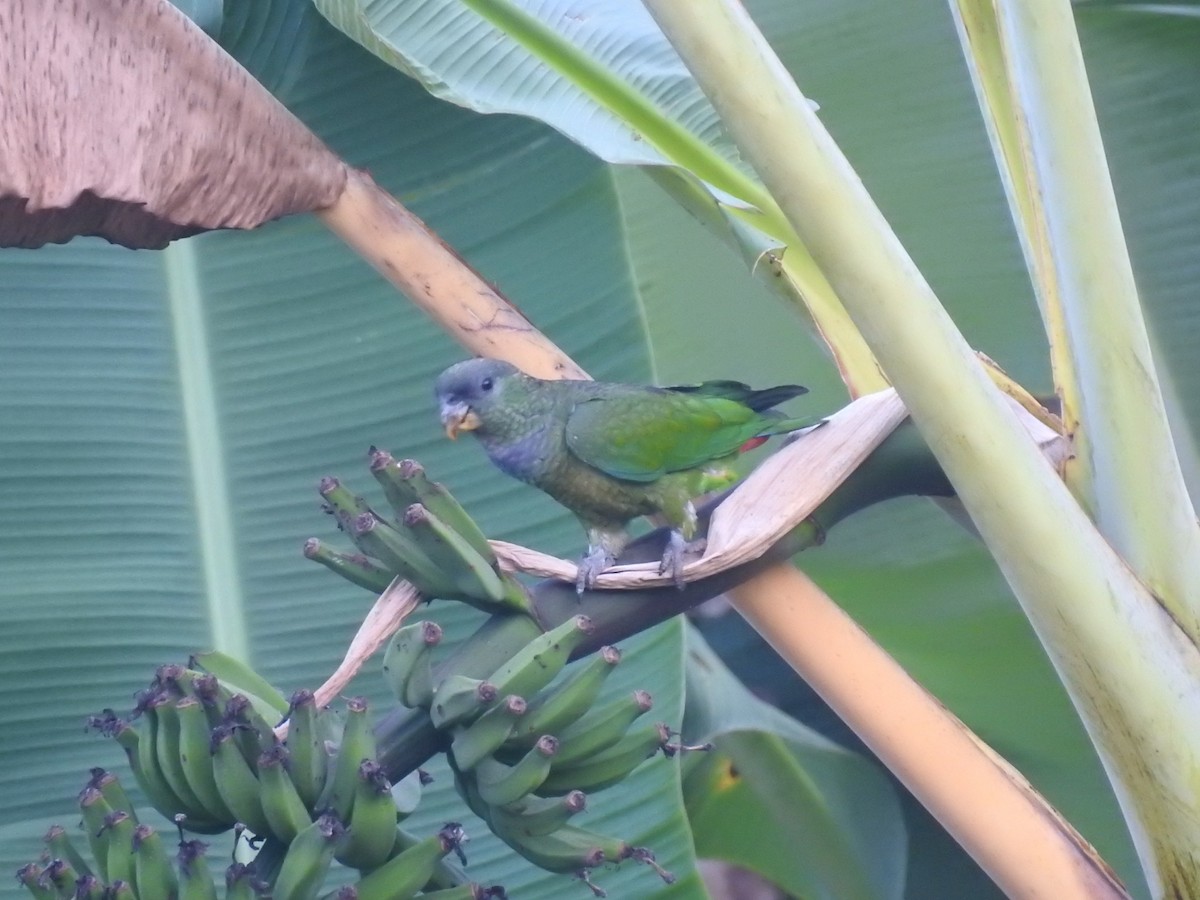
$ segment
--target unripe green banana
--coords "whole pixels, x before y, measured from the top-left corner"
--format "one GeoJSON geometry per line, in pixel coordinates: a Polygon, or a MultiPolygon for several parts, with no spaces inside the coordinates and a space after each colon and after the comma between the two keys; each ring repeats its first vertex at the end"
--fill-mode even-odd
{"type": "Polygon", "coordinates": [[[432,650],[441,642],[443,631],[435,622],[422,621],[404,626],[394,634],[384,654],[383,672],[397,700],[410,708],[429,707],[433,695],[432,674],[432,650]]]}
{"type": "Polygon", "coordinates": [[[224,725],[213,730],[211,747],[213,772],[220,795],[237,820],[256,835],[265,836],[271,832],[262,804],[261,787],[257,777],[245,759],[235,740],[232,726],[224,725]]]}
{"type": "Polygon", "coordinates": [[[335,855],[342,864],[361,870],[374,869],[388,860],[396,841],[397,827],[397,808],[391,793],[391,785],[381,767],[374,760],[366,759],[359,765],[356,789],[347,835],[335,855]]]}
{"type": "Polygon", "coordinates": [[[343,823],[349,821],[352,810],[358,778],[359,767],[364,760],[376,758],[376,746],[367,699],[363,697],[352,697],[347,702],[347,711],[340,744],[324,791],[318,802],[318,808],[332,810],[343,823]]]}
{"type": "MultiPolygon", "coordinates": [[[[157,757],[153,750],[153,734],[151,723],[143,719],[141,730],[122,719],[114,718],[105,723],[103,729],[106,734],[115,738],[125,752],[128,762],[138,784],[156,810],[170,818],[180,813],[182,804],[174,795],[157,765],[157,757]],[[149,742],[143,747],[143,741],[149,742]]],[[[185,815],[183,826],[192,831],[205,834],[216,834],[228,830],[228,824],[203,817],[185,815]]]]}
{"type": "Polygon", "coordinates": [[[312,820],[306,807],[287,771],[287,751],[281,744],[264,753],[258,761],[258,775],[262,808],[271,833],[284,842],[290,843],[298,833],[309,825],[312,820]]]}
{"type": "Polygon", "coordinates": [[[102,881],[93,874],[84,875],[76,882],[75,893],[71,900],[105,900],[105,887],[102,881]]]}
{"type": "Polygon", "coordinates": [[[116,775],[101,768],[95,767],[90,770],[89,785],[99,790],[112,810],[122,810],[128,813],[136,826],[137,819],[133,804],[116,775]]]}
{"type": "MultiPolygon", "coordinates": [[[[497,602],[504,598],[505,589],[494,563],[477,552],[469,541],[421,503],[414,503],[406,509],[403,515],[403,525],[408,530],[414,542],[443,573],[448,576],[462,597],[497,602]]],[[[494,561],[489,545],[488,556],[494,561]]]]}
{"type": "Polygon", "coordinates": [[[160,763],[159,743],[167,739],[157,710],[170,701],[164,692],[148,691],[139,695],[136,710],[141,718],[141,729],[137,745],[138,764],[135,770],[140,782],[144,779],[155,787],[147,792],[151,797],[158,795],[164,805],[155,804],[163,814],[169,817],[180,812],[200,818],[208,818],[200,809],[189,806],[188,800],[179,794],[160,763]]]}
{"type": "Polygon", "coordinates": [[[558,735],[592,708],[606,679],[620,661],[621,655],[617,647],[605,646],[585,662],[581,663],[560,682],[540,692],[531,702],[525,716],[517,722],[508,740],[510,746],[527,746],[544,734],[558,735]]]}
{"type": "Polygon", "coordinates": [[[39,879],[39,883],[52,888],[56,897],[69,897],[73,894],[78,874],[68,861],[60,858],[52,858],[46,865],[39,879]]]}
{"type": "Polygon", "coordinates": [[[28,889],[36,900],[57,900],[58,894],[56,890],[43,883],[44,869],[36,863],[30,862],[18,869],[16,873],[17,881],[28,889]]]}
{"type": "Polygon", "coordinates": [[[548,871],[563,873],[574,873],[593,868],[605,862],[617,863],[629,857],[633,849],[626,842],[567,824],[546,835],[529,835],[519,831],[508,831],[502,826],[495,828],[495,833],[511,847],[535,865],[548,871]]]}
{"type": "Polygon", "coordinates": [[[303,546],[303,553],[305,557],[320,563],[350,582],[375,593],[382,593],[390,585],[394,575],[373,562],[363,554],[347,554],[331,549],[315,538],[308,538],[303,546]]]}
{"type": "Polygon", "coordinates": [[[50,859],[61,859],[69,863],[78,877],[92,873],[91,867],[73,843],[65,828],[59,825],[52,825],[44,837],[50,859]]]}
{"type": "Polygon", "coordinates": [[[529,836],[548,834],[558,829],[572,817],[586,808],[586,796],[582,791],[573,790],[562,796],[544,798],[533,796],[527,796],[512,804],[490,808],[489,821],[508,832],[517,831],[529,836]]]}
{"type": "Polygon", "coordinates": [[[465,838],[462,828],[456,823],[449,823],[435,835],[425,839],[392,858],[356,883],[358,900],[407,900],[415,895],[433,876],[439,861],[463,842],[465,838]]]}
{"type": "Polygon", "coordinates": [[[344,829],[337,816],[324,813],[298,834],[289,846],[274,886],[274,896],[279,900],[310,900],[317,897],[332,864],[337,844],[342,840],[344,829]]]}
{"type": "Polygon", "coordinates": [[[174,703],[179,732],[179,749],[181,769],[193,794],[198,798],[211,820],[224,822],[231,826],[237,819],[220,795],[213,770],[211,747],[211,734],[208,717],[200,700],[193,696],[185,696],[174,703]]]}
{"type": "Polygon", "coordinates": [[[460,593],[453,583],[452,578],[430,559],[409,533],[400,530],[369,510],[354,517],[350,524],[349,535],[359,549],[378,560],[389,570],[414,584],[423,594],[441,597],[455,597],[460,593]]]}
{"type": "Polygon", "coordinates": [[[486,537],[475,522],[448,489],[443,485],[428,478],[423,467],[416,460],[406,459],[397,463],[388,452],[372,448],[370,459],[370,470],[380,484],[389,502],[399,518],[413,503],[421,503],[458,534],[492,567],[496,564],[495,555],[486,537]]]}
{"type": "Polygon", "coordinates": [[[180,876],[179,881],[179,900],[217,900],[216,888],[205,852],[208,846],[201,842],[193,840],[180,842],[177,859],[180,876]]]}
{"type": "Polygon", "coordinates": [[[225,884],[226,890],[224,900],[256,900],[265,895],[266,886],[259,883],[252,868],[244,864],[235,862],[226,869],[225,876],[225,884]]]}
{"type": "Polygon", "coordinates": [[[250,699],[261,716],[274,719],[286,715],[288,707],[286,698],[263,677],[241,660],[219,651],[210,651],[194,655],[190,661],[193,666],[198,665],[217,678],[223,687],[231,694],[241,694],[250,699]]]}
{"type": "Polygon", "coordinates": [[[594,713],[586,716],[562,732],[560,736],[560,747],[554,763],[557,767],[566,767],[582,761],[618,743],[635,720],[652,708],[652,699],[646,691],[636,691],[616,698],[594,713]]]}
{"type": "Polygon", "coordinates": [[[362,498],[352,493],[337,478],[326,476],[319,481],[318,492],[326,502],[325,511],[334,516],[341,531],[349,533],[355,516],[370,511],[368,503],[362,498]]]}
{"type": "Polygon", "coordinates": [[[274,747],[278,742],[272,726],[266,721],[249,696],[245,694],[238,693],[232,695],[226,703],[222,721],[232,729],[236,743],[248,765],[256,772],[257,762],[261,755],[274,747]]]}
{"type": "Polygon", "coordinates": [[[578,615],[567,620],[555,628],[536,637],[486,679],[496,686],[499,696],[514,694],[524,697],[532,697],[551,682],[567,664],[571,654],[594,630],[593,622],[586,616],[578,615]]]}
{"type": "Polygon", "coordinates": [[[615,744],[571,765],[553,768],[538,790],[542,795],[553,795],[576,789],[595,793],[622,781],[644,762],[664,748],[670,737],[670,731],[664,724],[646,724],[632,730],[615,744]]]}
{"type": "Polygon", "coordinates": [[[485,712],[469,725],[455,730],[451,748],[456,766],[463,771],[471,770],[483,759],[491,755],[503,745],[526,712],[527,706],[523,698],[510,694],[493,707],[485,712]]]}
{"type": "Polygon", "coordinates": [[[175,896],[178,889],[178,880],[164,841],[161,836],[149,825],[140,824],[135,827],[132,838],[132,847],[134,855],[135,881],[139,895],[146,898],[155,897],[169,898],[175,896]]]}
{"type": "Polygon", "coordinates": [[[204,803],[189,784],[184,768],[181,744],[181,726],[175,699],[166,693],[161,693],[147,703],[147,714],[157,719],[157,727],[154,733],[155,753],[159,768],[173,792],[183,804],[181,811],[188,815],[213,821],[218,818],[204,803]]]}
{"type": "Polygon", "coordinates": [[[475,782],[480,798],[488,805],[494,807],[513,803],[533,792],[542,784],[550,772],[551,760],[557,750],[558,742],[553,736],[545,735],[514,765],[508,766],[492,757],[487,757],[478,764],[474,770],[475,782]]]}
{"type": "Polygon", "coordinates": [[[492,705],[500,695],[495,685],[490,682],[455,674],[447,677],[436,685],[430,708],[430,718],[436,728],[444,730],[462,722],[471,722],[492,705]]]}
{"type": "MultiPolygon", "coordinates": [[[[450,861],[446,856],[435,864],[433,874],[423,887],[425,891],[447,888],[460,884],[466,880],[463,871],[450,861]]],[[[419,844],[423,839],[399,827],[396,834],[396,842],[391,854],[395,856],[419,844]]],[[[461,849],[455,849],[455,853],[461,854],[461,849]]]]}
{"type": "Polygon", "coordinates": [[[195,672],[188,686],[189,696],[194,696],[200,703],[205,714],[210,730],[223,723],[224,709],[232,694],[220,681],[215,675],[207,672],[203,673],[195,672]]]}
{"type": "Polygon", "coordinates": [[[107,854],[106,873],[110,884],[118,880],[127,881],[136,890],[136,878],[133,839],[135,827],[129,814],[123,810],[116,810],[105,816],[104,826],[108,833],[106,845],[107,854]]]}
{"type": "Polygon", "coordinates": [[[119,879],[111,882],[107,890],[104,895],[105,900],[139,900],[133,886],[129,882],[119,879]]]}
{"type": "Polygon", "coordinates": [[[326,748],[324,730],[321,726],[321,715],[316,706],[313,693],[305,688],[293,693],[290,699],[289,729],[286,743],[289,752],[290,764],[289,768],[291,779],[306,807],[311,811],[315,809],[317,801],[323,789],[330,766],[330,758],[326,748]]]}
{"type": "Polygon", "coordinates": [[[110,838],[110,833],[105,823],[105,818],[114,811],[98,789],[89,785],[79,794],[79,802],[86,836],[91,854],[96,864],[97,871],[102,881],[109,882],[108,867],[108,845],[110,838]]]}

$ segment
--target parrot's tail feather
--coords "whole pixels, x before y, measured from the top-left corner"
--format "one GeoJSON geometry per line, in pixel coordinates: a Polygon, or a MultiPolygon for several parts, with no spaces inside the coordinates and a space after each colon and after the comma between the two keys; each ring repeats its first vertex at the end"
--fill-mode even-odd
{"type": "Polygon", "coordinates": [[[757,412],[768,410],[788,400],[806,393],[808,389],[800,385],[782,385],[764,389],[756,390],[741,382],[726,380],[716,380],[694,385],[673,386],[665,389],[676,392],[696,394],[733,400],[742,404],[757,412]]]}

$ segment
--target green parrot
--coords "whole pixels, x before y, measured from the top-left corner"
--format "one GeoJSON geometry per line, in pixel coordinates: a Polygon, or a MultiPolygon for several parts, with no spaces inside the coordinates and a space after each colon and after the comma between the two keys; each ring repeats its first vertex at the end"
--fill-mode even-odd
{"type": "Polygon", "coordinates": [[[711,381],[692,386],[658,387],[579,380],[547,381],[527,376],[508,363],[487,358],[466,360],[448,368],[437,378],[435,390],[445,431],[452,440],[461,432],[473,431],[494,464],[505,473],[544,491],[576,515],[587,533],[588,549],[579,566],[577,591],[592,587],[598,575],[613,564],[630,539],[626,526],[637,516],[660,514],[672,528],[659,573],[670,572],[681,588],[683,558],[696,527],[694,496],[728,486],[738,477],[729,465],[739,452],[763,442],[768,436],[819,424],[814,418],[792,419],[771,408],[806,391],[801,385],[785,385],[756,391],[736,381],[711,381]]]}

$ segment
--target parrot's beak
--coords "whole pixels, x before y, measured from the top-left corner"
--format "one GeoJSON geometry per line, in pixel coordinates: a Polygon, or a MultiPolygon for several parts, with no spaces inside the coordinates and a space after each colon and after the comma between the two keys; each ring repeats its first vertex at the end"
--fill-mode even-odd
{"type": "Polygon", "coordinates": [[[451,440],[455,440],[460,432],[474,430],[480,427],[481,422],[478,416],[467,404],[460,402],[444,404],[441,408],[441,419],[446,434],[451,440]]]}

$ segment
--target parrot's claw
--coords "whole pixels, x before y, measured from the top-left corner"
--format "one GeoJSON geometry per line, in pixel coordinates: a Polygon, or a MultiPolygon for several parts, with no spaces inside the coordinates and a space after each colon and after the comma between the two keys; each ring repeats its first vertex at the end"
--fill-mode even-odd
{"type": "Polygon", "coordinates": [[[579,563],[576,585],[577,594],[581,595],[585,591],[593,588],[597,578],[600,574],[613,565],[616,558],[602,546],[592,546],[579,563]]]}
{"type": "Polygon", "coordinates": [[[689,555],[702,555],[706,544],[704,539],[688,542],[680,531],[673,530],[670,535],[660,563],[659,570],[660,575],[670,572],[675,586],[682,591],[686,584],[683,573],[685,557],[689,555]]]}

